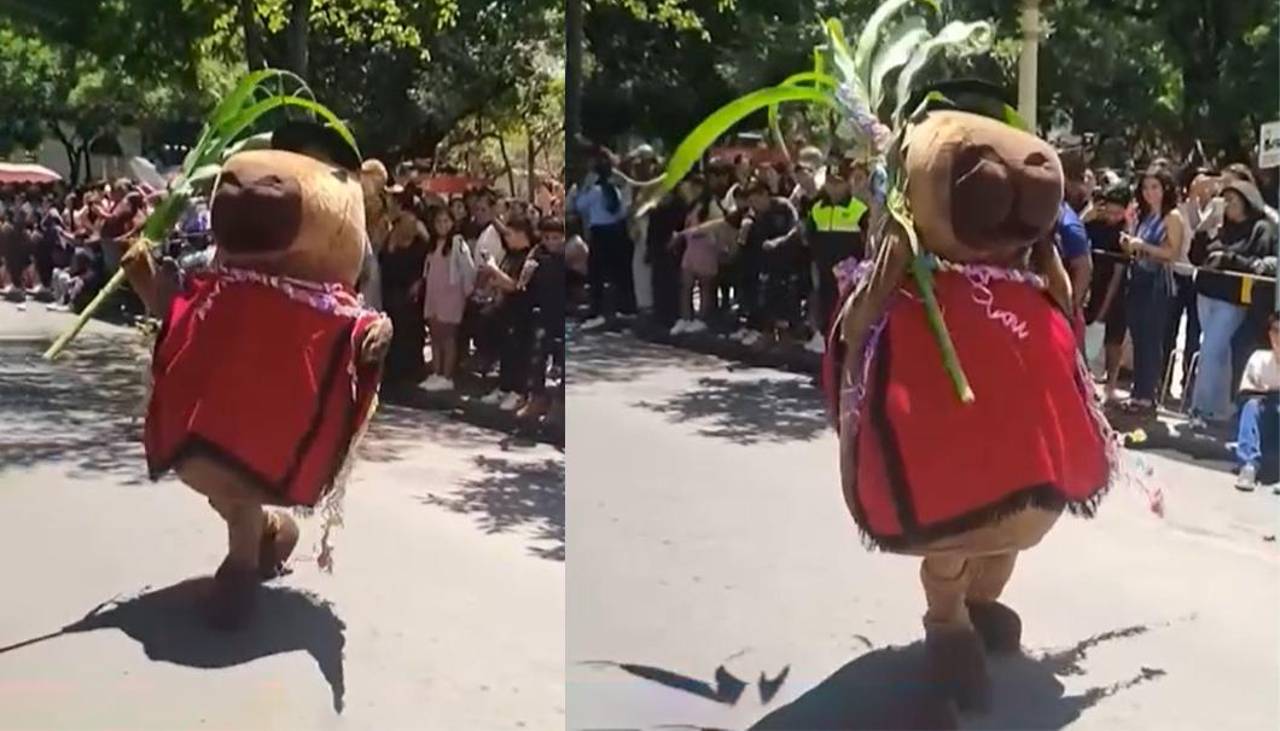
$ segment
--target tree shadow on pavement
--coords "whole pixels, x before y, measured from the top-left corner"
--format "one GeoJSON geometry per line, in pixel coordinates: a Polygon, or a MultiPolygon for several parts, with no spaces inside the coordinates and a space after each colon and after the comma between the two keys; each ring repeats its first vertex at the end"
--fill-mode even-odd
{"type": "Polygon", "coordinates": [[[691,421],[699,426],[699,434],[744,445],[766,442],[809,441],[824,433],[829,424],[825,408],[819,393],[809,382],[799,378],[782,378],[772,377],[753,379],[702,377],[696,388],[676,395],[663,402],[639,402],[638,406],[663,414],[676,423],[691,421]]]}
{"type": "Polygon", "coordinates": [[[424,442],[463,449],[492,448],[496,440],[493,433],[471,425],[417,409],[383,403],[379,407],[357,449],[358,459],[382,463],[398,461],[407,457],[407,453],[421,448],[424,442]]]}
{"type": "Polygon", "coordinates": [[[1166,675],[1164,670],[1143,667],[1135,676],[1123,682],[1094,687],[1078,694],[1067,695],[1059,677],[1084,674],[1080,664],[1089,649],[1103,642],[1146,633],[1146,626],[1136,626],[1092,636],[1065,650],[1034,657],[1025,655],[990,658],[989,665],[994,691],[993,710],[987,715],[962,717],[959,726],[947,725],[949,715],[934,685],[926,678],[924,642],[875,650],[853,660],[793,702],[774,711],[751,727],[752,731],[795,731],[815,729],[832,729],[892,731],[911,729],[1022,730],[1052,731],[1066,727],[1099,702],[1122,691],[1166,675]]]}
{"type": "Polygon", "coordinates": [[[0,654],[60,636],[102,629],[118,629],[141,644],[148,659],[192,668],[213,669],[232,667],[277,654],[304,651],[311,655],[331,690],[333,709],[340,714],[344,707],[345,688],[343,654],[345,625],[334,613],[330,605],[307,592],[276,586],[260,587],[253,622],[240,632],[215,632],[204,625],[203,601],[213,586],[211,576],[186,580],[159,590],[147,591],[127,600],[111,600],[91,610],[85,617],[52,634],[0,648],[0,654]]]}
{"type": "Polygon", "coordinates": [[[538,544],[529,549],[535,556],[556,561],[565,561],[565,468],[562,460],[549,458],[538,461],[516,460],[478,456],[474,462],[483,474],[462,484],[457,490],[446,494],[429,494],[418,498],[423,504],[443,507],[456,513],[475,514],[482,529],[489,534],[533,530],[532,539],[538,544]]]}
{"type": "Polygon", "coordinates": [[[568,344],[568,385],[573,387],[595,383],[618,383],[630,381],[662,369],[702,366],[722,370],[727,367],[725,363],[709,356],[695,354],[668,346],[657,345],[619,334],[571,335],[568,344]]]}
{"type": "Polygon", "coordinates": [[[0,341],[0,422],[5,425],[0,437],[0,470],[62,464],[82,475],[108,475],[128,484],[146,483],[146,469],[141,447],[142,421],[146,396],[146,354],[138,337],[130,334],[113,338],[88,336],[80,338],[54,363],[44,361],[41,354],[49,343],[36,340],[0,341]]]}

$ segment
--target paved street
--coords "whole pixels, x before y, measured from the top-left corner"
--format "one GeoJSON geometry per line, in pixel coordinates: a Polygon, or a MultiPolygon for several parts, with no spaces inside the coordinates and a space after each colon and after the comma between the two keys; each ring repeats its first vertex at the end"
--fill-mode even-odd
{"type": "Polygon", "coordinates": [[[155,485],[146,480],[137,423],[143,387],[133,332],[97,324],[54,366],[39,361],[39,352],[70,317],[0,302],[0,575],[0,729],[552,729],[564,726],[564,463],[562,454],[546,446],[500,445],[501,435],[422,412],[384,406],[372,427],[348,487],[345,527],[336,532],[334,574],[322,574],[312,560],[318,520],[306,520],[293,574],[273,584],[261,598],[259,623],[242,635],[214,635],[200,627],[192,604],[225,551],[225,528],[205,502],[172,478],[155,485]]]}
{"type": "MultiPolygon", "coordinates": [[[[863,729],[896,727],[917,711],[920,687],[911,680],[920,657],[922,599],[915,560],[864,551],[844,505],[837,480],[835,444],[818,397],[807,378],[767,370],[736,368],[725,361],[648,344],[620,335],[593,335],[571,340],[569,445],[572,467],[568,512],[574,529],[570,551],[568,678],[571,728],[863,729]],[[761,672],[773,680],[787,670],[776,695],[758,688],[761,672]]],[[[1066,517],[1040,547],[1025,555],[1004,598],[1024,615],[1027,658],[995,663],[996,711],[988,717],[965,719],[965,729],[1068,729],[1254,730],[1280,725],[1280,673],[1276,665],[1280,566],[1273,542],[1280,496],[1238,493],[1224,464],[1192,463],[1173,454],[1142,457],[1166,492],[1167,518],[1153,517],[1135,488],[1115,489],[1092,522],[1066,517]]]]}

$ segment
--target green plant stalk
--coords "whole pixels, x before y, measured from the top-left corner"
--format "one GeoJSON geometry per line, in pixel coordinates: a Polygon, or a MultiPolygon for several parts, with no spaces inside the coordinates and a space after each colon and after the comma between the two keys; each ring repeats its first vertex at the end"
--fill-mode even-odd
{"type": "MultiPolygon", "coordinates": [[[[47,360],[55,360],[71,341],[75,338],[106,300],[114,294],[124,283],[126,279],[125,271],[122,266],[115,273],[94,298],[82,311],[71,328],[61,335],[42,356],[47,360]]],[[[167,197],[146,220],[142,229],[142,235],[146,240],[154,242],[159,239],[176,224],[185,210],[190,196],[184,192],[178,192],[167,197]]]]}
{"type": "Polygon", "coordinates": [[[973,403],[976,398],[959,361],[958,355],[948,331],[935,295],[932,269],[924,256],[916,255],[913,259],[911,270],[924,304],[928,323],[941,352],[944,367],[954,386],[961,402],[965,404],[973,403]]]}

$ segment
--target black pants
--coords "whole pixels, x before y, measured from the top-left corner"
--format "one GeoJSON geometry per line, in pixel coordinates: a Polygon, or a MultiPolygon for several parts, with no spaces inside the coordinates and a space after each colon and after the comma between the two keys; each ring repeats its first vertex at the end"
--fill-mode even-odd
{"type": "Polygon", "coordinates": [[[673,251],[664,246],[656,247],[651,245],[650,253],[651,265],[651,278],[653,297],[653,313],[655,322],[667,328],[671,327],[680,317],[681,277],[681,261],[680,250],[673,251]]]}
{"type": "Polygon", "coordinates": [[[565,369],[564,310],[546,309],[539,307],[535,313],[535,321],[536,325],[529,372],[528,393],[541,395],[546,392],[548,361],[563,374],[565,369]]]}
{"type": "Polygon", "coordinates": [[[492,364],[500,355],[501,334],[500,311],[492,309],[493,305],[484,305],[469,299],[465,307],[463,320],[458,336],[459,345],[461,354],[466,355],[468,345],[472,346],[476,360],[484,364],[492,364]]]}
{"type": "Polygon", "coordinates": [[[536,323],[531,306],[526,302],[517,300],[507,302],[498,312],[496,318],[501,339],[500,344],[499,390],[523,394],[529,383],[530,366],[533,361],[533,354],[536,330],[536,323]]]}
{"type": "Polygon", "coordinates": [[[1186,275],[1174,275],[1174,291],[1163,346],[1161,378],[1167,373],[1170,360],[1176,348],[1176,341],[1182,316],[1185,311],[1187,318],[1185,344],[1185,351],[1183,357],[1181,379],[1183,391],[1187,392],[1191,385],[1188,381],[1189,367],[1192,357],[1198,352],[1201,332],[1198,316],[1197,293],[1192,276],[1186,275]]]}
{"type": "Polygon", "coordinates": [[[591,291],[590,315],[594,317],[612,313],[605,309],[605,288],[611,290],[613,311],[625,314],[635,314],[636,308],[633,267],[634,245],[626,228],[625,221],[614,224],[592,227],[588,263],[588,273],[591,291]]]}
{"type": "Polygon", "coordinates": [[[749,328],[758,329],[763,326],[762,278],[764,274],[764,258],[759,248],[744,248],[740,250],[736,266],[737,277],[735,291],[739,313],[749,328]]]}
{"type": "Polygon", "coordinates": [[[770,327],[784,322],[789,327],[794,327],[801,323],[801,301],[802,285],[807,279],[803,274],[803,253],[798,245],[789,244],[765,253],[765,282],[763,318],[770,327]]]}
{"type": "Polygon", "coordinates": [[[817,273],[816,312],[816,323],[823,335],[827,332],[834,318],[839,296],[838,281],[834,272],[835,266],[840,262],[856,254],[857,241],[854,237],[847,240],[824,240],[820,238],[813,243],[812,254],[817,273]]]}

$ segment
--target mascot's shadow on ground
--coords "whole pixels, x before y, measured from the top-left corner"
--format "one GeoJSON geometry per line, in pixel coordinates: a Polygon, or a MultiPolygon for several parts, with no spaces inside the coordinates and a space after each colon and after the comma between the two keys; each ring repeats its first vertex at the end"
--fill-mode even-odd
{"type": "Polygon", "coordinates": [[[81,619],[52,634],[1,648],[0,653],[16,650],[38,642],[64,635],[101,629],[118,629],[141,644],[148,659],[194,668],[213,669],[232,667],[277,654],[304,651],[313,657],[331,690],[334,711],[341,713],[344,706],[345,687],[343,656],[345,625],[328,604],[305,592],[276,585],[258,587],[256,600],[261,612],[259,619],[238,633],[209,633],[197,610],[213,590],[213,578],[200,576],[157,590],[146,590],[131,598],[106,602],[92,609],[81,619]]]}
{"type": "Polygon", "coordinates": [[[996,698],[990,713],[958,718],[949,698],[928,678],[925,643],[876,649],[854,659],[796,700],[769,714],[751,727],[751,731],[792,731],[820,729],[841,729],[847,731],[886,731],[967,729],[1000,730],[1054,730],[1066,727],[1092,706],[1110,696],[1165,674],[1163,670],[1145,667],[1131,679],[1111,685],[1092,687],[1079,694],[1068,695],[1058,677],[1083,673],[1077,665],[1089,648],[1104,641],[1144,633],[1148,628],[1139,625],[1091,637],[1066,650],[1034,656],[1019,653],[993,658],[989,667],[996,698]]]}

